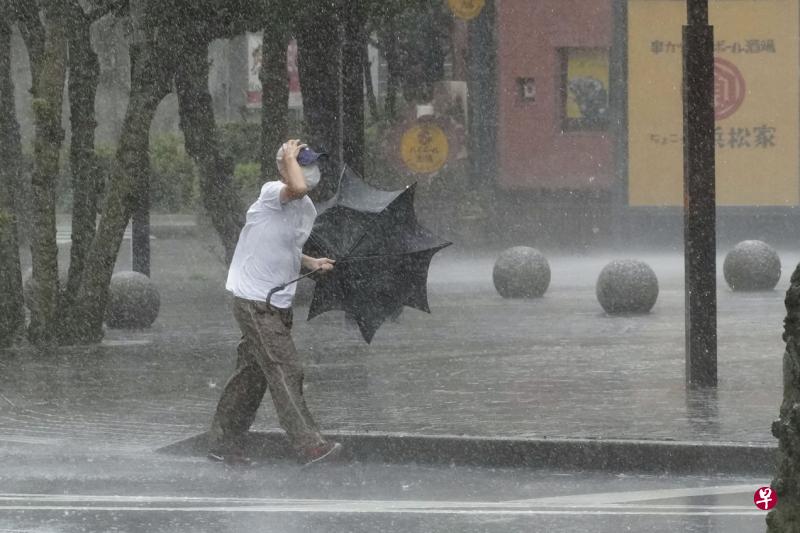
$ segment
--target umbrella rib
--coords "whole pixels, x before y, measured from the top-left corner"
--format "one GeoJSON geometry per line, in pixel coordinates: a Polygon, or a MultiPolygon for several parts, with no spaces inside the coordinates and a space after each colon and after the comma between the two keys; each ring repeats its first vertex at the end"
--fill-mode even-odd
{"type": "MultiPolygon", "coordinates": [[[[325,254],[343,266],[353,264],[327,282],[315,286],[309,318],[333,309],[343,310],[356,318],[362,336],[368,344],[380,326],[395,309],[407,306],[430,312],[427,300],[427,278],[431,259],[436,252],[452,244],[437,237],[418,223],[414,207],[415,184],[396,193],[392,191],[391,197],[370,195],[373,188],[355,173],[346,174],[344,165],[342,172],[336,198],[327,205],[337,209],[324,219],[325,238],[317,239],[314,230],[309,237],[316,253],[325,254]],[[344,176],[353,181],[352,195],[344,199],[342,192],[344,176]],[[351,230],[344,234],[333,232],[339,224],[351,230]],[[373,262],[373,264],[358,266],[357,262],[373,262]]],[[[315,228],[318,232],[323,230],[321,220],[315,228]]]]}
{"type": "Polygon", "coordinates": [[[357,241],[348,249],[343,259],[348,258],[352,252],[365,238],[377,219],[387,212],[389,208],[400,198],[410,190],[414,190],[416,183],[408,187],[395,198],[392,201],[388,206],[381,211],[377,213],[370,219],[368,224],[364,231],[357,241]]]}
{"type": "Polygon", "coordinates": [[[324,249],[324,255],[328,256],[333,254],[330,254],[327,246],[323,243],[312,233],[309,237],[308,240],[313,242],[317,244],[321,249],[324,249]]]}
{"type": "Polygon", "coordinates": [[[349,262],[360,261],[383,258],[387,258],[405,256],[416,254],[418,254],[440,249],[450,245],[452,243],[445,243],[440,245],[422,250],[406,252],[402,252],[391,254],[387,254],[367,256],[349,256],[337,261],[339,263],[345,263],[349,262]]]}
{"type": "Polygon", "coordinates": [[[343,260],[345,260],[349,257],[351,253],[364,239],[367,235],[369,231],[372,227],[376,219],[378,219],[384,211],[375,214],[369,221],[364,230],[362,234],[356,242],[349,248],[345,254],[343,260]]]}

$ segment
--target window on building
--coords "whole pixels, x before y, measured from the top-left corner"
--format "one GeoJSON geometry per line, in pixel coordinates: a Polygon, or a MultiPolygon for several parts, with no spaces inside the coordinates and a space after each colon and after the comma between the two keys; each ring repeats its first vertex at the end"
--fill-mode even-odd
{"type": "Polygon", "coordinates": [[[561,60],[562,73],[561,77],[562,127],[564,131],[607,130],[609,122],[609,50],[602,48],[561,48],[559,52],[561,60]]]}

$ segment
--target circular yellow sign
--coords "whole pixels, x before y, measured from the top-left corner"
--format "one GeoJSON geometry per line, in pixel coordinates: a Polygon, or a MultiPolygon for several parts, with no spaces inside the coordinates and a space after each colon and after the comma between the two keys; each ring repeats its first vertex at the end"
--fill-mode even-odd
{"type": "Polygon", "coordinates": [[[418,124],[406,130],[401,139],[401,157],[406,166],[415,173],[428,174],[436,172],[443,167],[449,157],[449,144],[448,139],[442,128],[435,124],[418,124]]]}
{"type": "Polygon", "coordinates": [[[480,14],[485,5],[485,0],[448,0],[448,3],[451,10],[457,17],[466,20],[471,20],[480,14]]]}

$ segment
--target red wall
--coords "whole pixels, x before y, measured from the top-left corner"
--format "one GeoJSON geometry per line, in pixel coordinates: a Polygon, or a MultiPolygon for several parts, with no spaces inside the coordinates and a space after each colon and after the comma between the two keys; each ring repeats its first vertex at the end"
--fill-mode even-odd
{"type": "Polygon", "coordinates": [[[498,183],[506,189],[607,189],[611,184],[613,172],[612,155],[613,148],[611,136],[606,132],[562,132],[560,105],[561,64],[558,49],[564,47],[610,47],[612,38],[612,15],[611,0],[497,0],[498,78],[498,183]],[[517,81],[518,77],[535,78],[536,98],[534,102],[523,101],[519,95],[517,81]]]}

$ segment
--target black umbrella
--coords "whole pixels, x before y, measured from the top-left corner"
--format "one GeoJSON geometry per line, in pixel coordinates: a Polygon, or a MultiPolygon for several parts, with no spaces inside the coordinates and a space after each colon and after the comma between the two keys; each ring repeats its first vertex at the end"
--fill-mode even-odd
{"type": "Polygon", "coordinates": [[[350,169],[345,166],[336,195],[330,200],[317,206],[318,216],[304,250],[305,254],[315,257],[326,257],[336,260],[335,268],[317,280],[308,319],[330,310],[343,310],[356,321],[365,340],[369,343],[380,326],[387,318],[398,313],[404,305],[430,313],[427,299],[427,273],[433,255],[452,243],[441,240],[417,222],[413,204],[415,185],[399,191],[381,191],[367,184],[350,169]]]}

